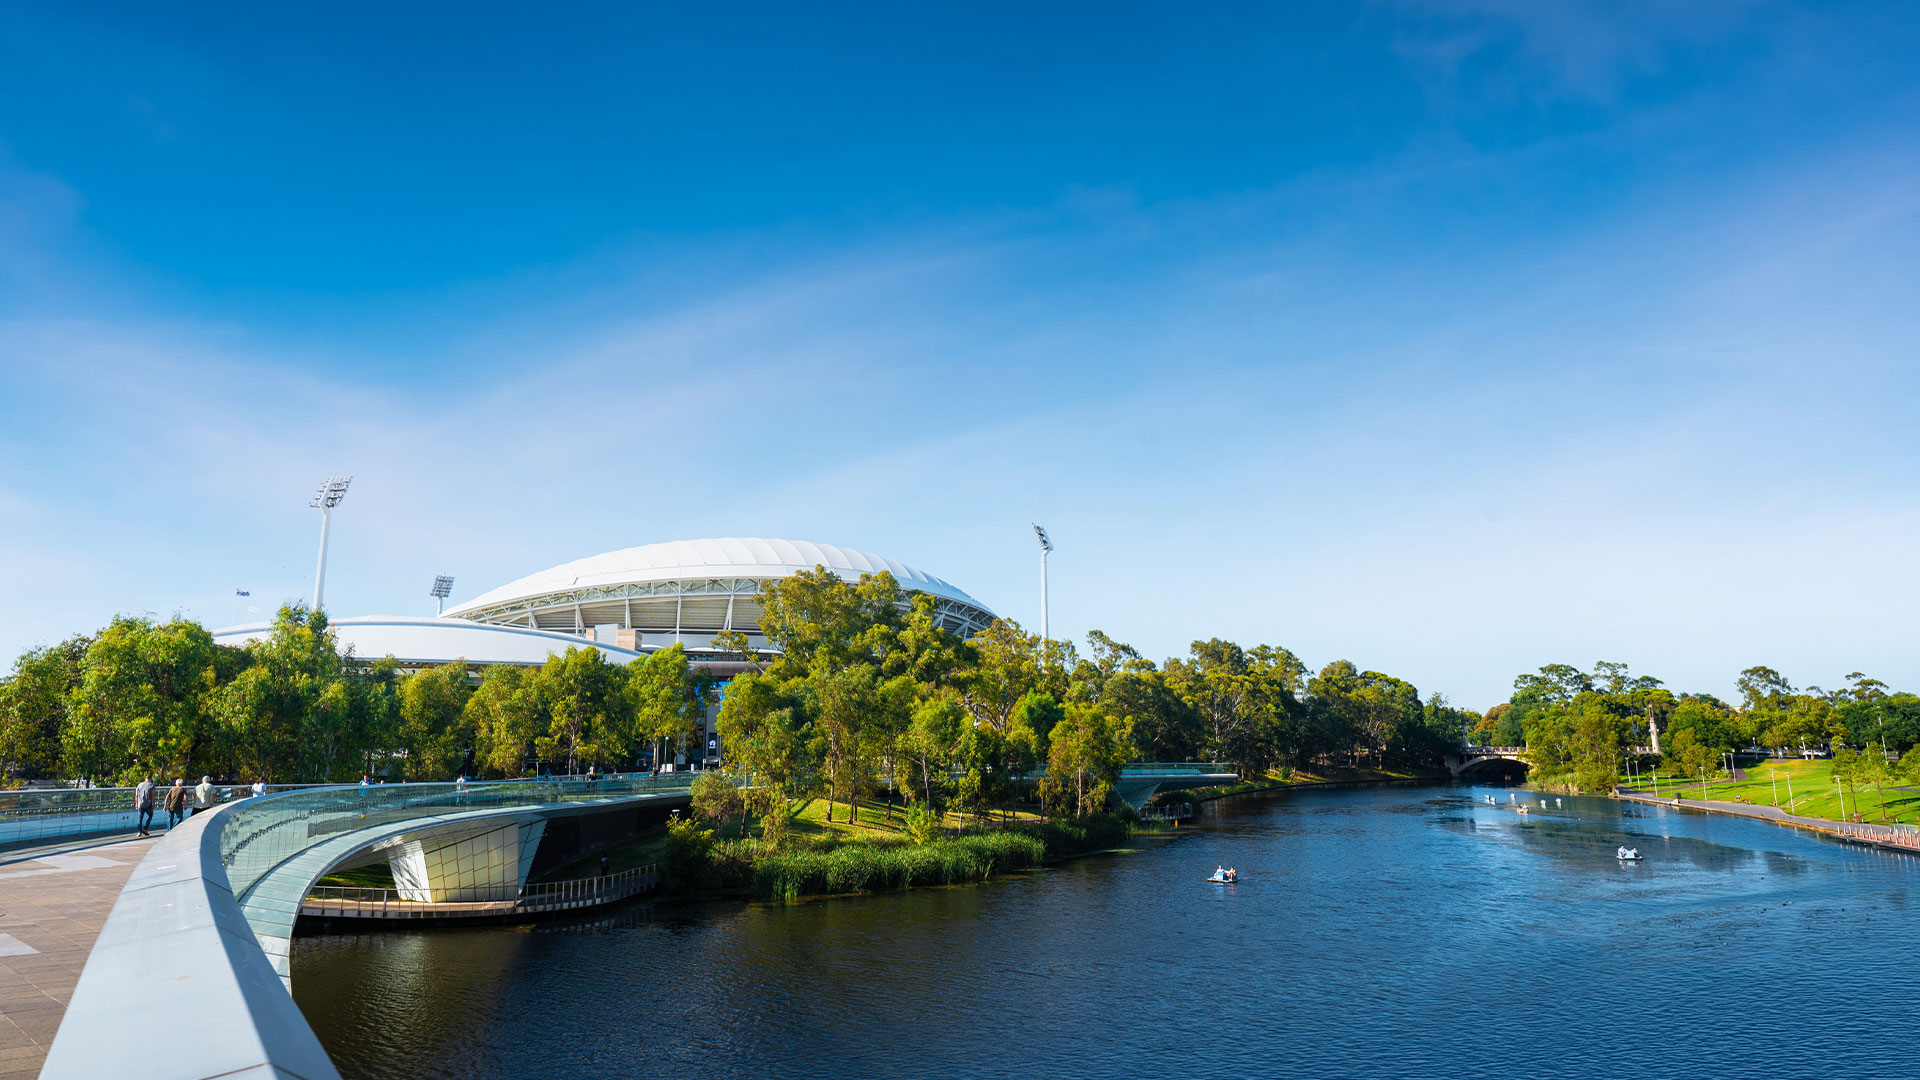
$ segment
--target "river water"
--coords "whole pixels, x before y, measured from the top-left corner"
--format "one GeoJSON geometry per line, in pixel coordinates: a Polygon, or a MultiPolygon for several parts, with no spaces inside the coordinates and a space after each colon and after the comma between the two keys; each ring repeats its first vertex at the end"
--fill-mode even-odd
{"type": "Polygon", "coordinates": [[[1167,1076],[1205,1071],[1314,1077],[1563,1076],[1920,1076],[1914,1048],[1916,947],[1909,895],[1920,883],[1920,857],[1859,848],[1750,820],[1566,796],[1522,817],[1501,788],[1396,786],[1223,800],[1198,826],[1136,841],[1136,849],[976,886],[774,905],[640,902],[591,921],[300,938],[293,967],[296,999],[347,1078],[520,1077],[1167,1076]],[[1202,880],[1222,862],[1245,877],[1231,888],[1202,880]],[[1636,865],[1613,858],[1622,841],[1646,856],[1636,865]]]}

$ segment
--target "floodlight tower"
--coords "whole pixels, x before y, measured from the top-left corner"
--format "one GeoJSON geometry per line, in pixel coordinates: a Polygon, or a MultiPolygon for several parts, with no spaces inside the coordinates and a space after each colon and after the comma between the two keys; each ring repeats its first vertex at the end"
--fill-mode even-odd
{"type": "Polygon", "coordinates": [[[430,593],[436,600],[436,617],[443,613],[444,601],[450,595],[454,580],[453,576],[445,575],[437,575],[430,593]]]}
{"type": "Polygon", "coordinates": [[[328,531],[331,510],[342,501],[350,483],[352,477],[334,475],[322,482],[310,505],[322,511],[322,526],[314,592],[313,611],[318,612],[322,608],[327,549],[328,531]]]}
{"type": "Polygon", "coordinates": [[[1048,556],[1054,548],[1045,527],[1033,522],[1033,529],[1042,550],[1041,570],[1042,600],[1042,613],[1041,630],[1043,642],[1051,640],[1048,633],[1047,563],[1048,556]]]}

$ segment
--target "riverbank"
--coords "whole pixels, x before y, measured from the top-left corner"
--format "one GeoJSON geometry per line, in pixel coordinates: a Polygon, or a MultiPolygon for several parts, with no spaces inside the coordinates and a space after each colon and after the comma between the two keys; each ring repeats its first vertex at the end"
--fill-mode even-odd
{"type": "Polygon", "coordinates": [[[1232,796],[1289,790],[1394,783],[1440,781],[1452,779],[1444,769],[1430,772],[1415,770],[1407,771],[1364,769],[1324,769],[1317,772],[1289,769],[1272,771],[1261,779],[1230,785],[1165,792],[1155,796],[1151,804],[1212,801],[1232,796]]]}
{"type": "Polygon", "coordinates": [[[1135,826],[1115,815],[1101,814],[1077,819],[1019,821],[1003,825],[975,825],[956,834],[916,842],[905,835],[846,838],[837,833],[776,847],[761,837],[724,838],[694,822],[675,822],[662,838],[662,887],[675,894],[791,901],[807,897],[891,891],[916,887],[981,883],[1000,873],[1035,869],[1050,863],[1125,845],[1135,826]]]}
{"type": "Polygon", "coordinates": [[[1833,821],[1789,814],[1779,807],[1707,800],[1675,798],[1622,789],[1614,795],[1621,801],[1749,818],[1819,833],[1850,842],[1891,850],[1920,854],[1920,830],[1912,826],[1833,821]]]}

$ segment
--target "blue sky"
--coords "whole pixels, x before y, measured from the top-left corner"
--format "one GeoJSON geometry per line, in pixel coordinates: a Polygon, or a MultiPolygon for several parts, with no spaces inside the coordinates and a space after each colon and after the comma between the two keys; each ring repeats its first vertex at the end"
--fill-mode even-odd
{"type": "Polygon", "coordinates": [[[563,560],[651,540],[710,535],[783,535],[875,550],[948,578],[1004,614],[1037,625],[1036,518],[1056,535],[1051,623],[1057,634],[1099,628],[1159,658],[1207,635],[1288,645],[1314,666],[1345,657],[1479,708],[1503,700],[1514,674],[1550,662],[1626,661],[1677,686],[1728,695],[1738,669],[1760,662],[1826,687],[1856,669],[1920,690],[1907,613],[1913,610],[1920,188],[1919,11],[1899,4],[1477,2],[1186,8],[1164,5],[498,10],[352,5],[300,14],[248,5],[0,5],[0,654],[95,628],[120,610],[228,622],[239,586],[263,609],[310,591],[317,517],[305,500],[330,470],[357,477],[336,519],[328,598],[336,613],[430,612],[432,575],[456,574],[456,599],[563,560]]]}

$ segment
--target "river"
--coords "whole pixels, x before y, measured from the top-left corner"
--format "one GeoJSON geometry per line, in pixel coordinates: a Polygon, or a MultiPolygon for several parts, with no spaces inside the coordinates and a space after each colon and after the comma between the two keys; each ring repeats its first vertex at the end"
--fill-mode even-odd
{"type": "Polygon", "coordinates": [[[1522,817],[1501,788],[1397,786],[1243,797],[1218,803],[1198,826],[1136,841],[1135,849],[978,885],[777,905],[641,902],[594,919],[534,926],[315,936],[296,941],[294,995],[347,1079],[514,1077],[1163,1076],[1205,1072],[1316,1077],[1573,1076],[1915,1076],[1911,894],[1920,881],[1920,857],[1860,848],[1756,821],[1566,796],[1522,817]],[[1202,880],[1223,862],[1244,875],[1234,887],[1202,880]],[[1646,856],[1636,865],[1613,858],[1622,841],[1646,856]]]}

